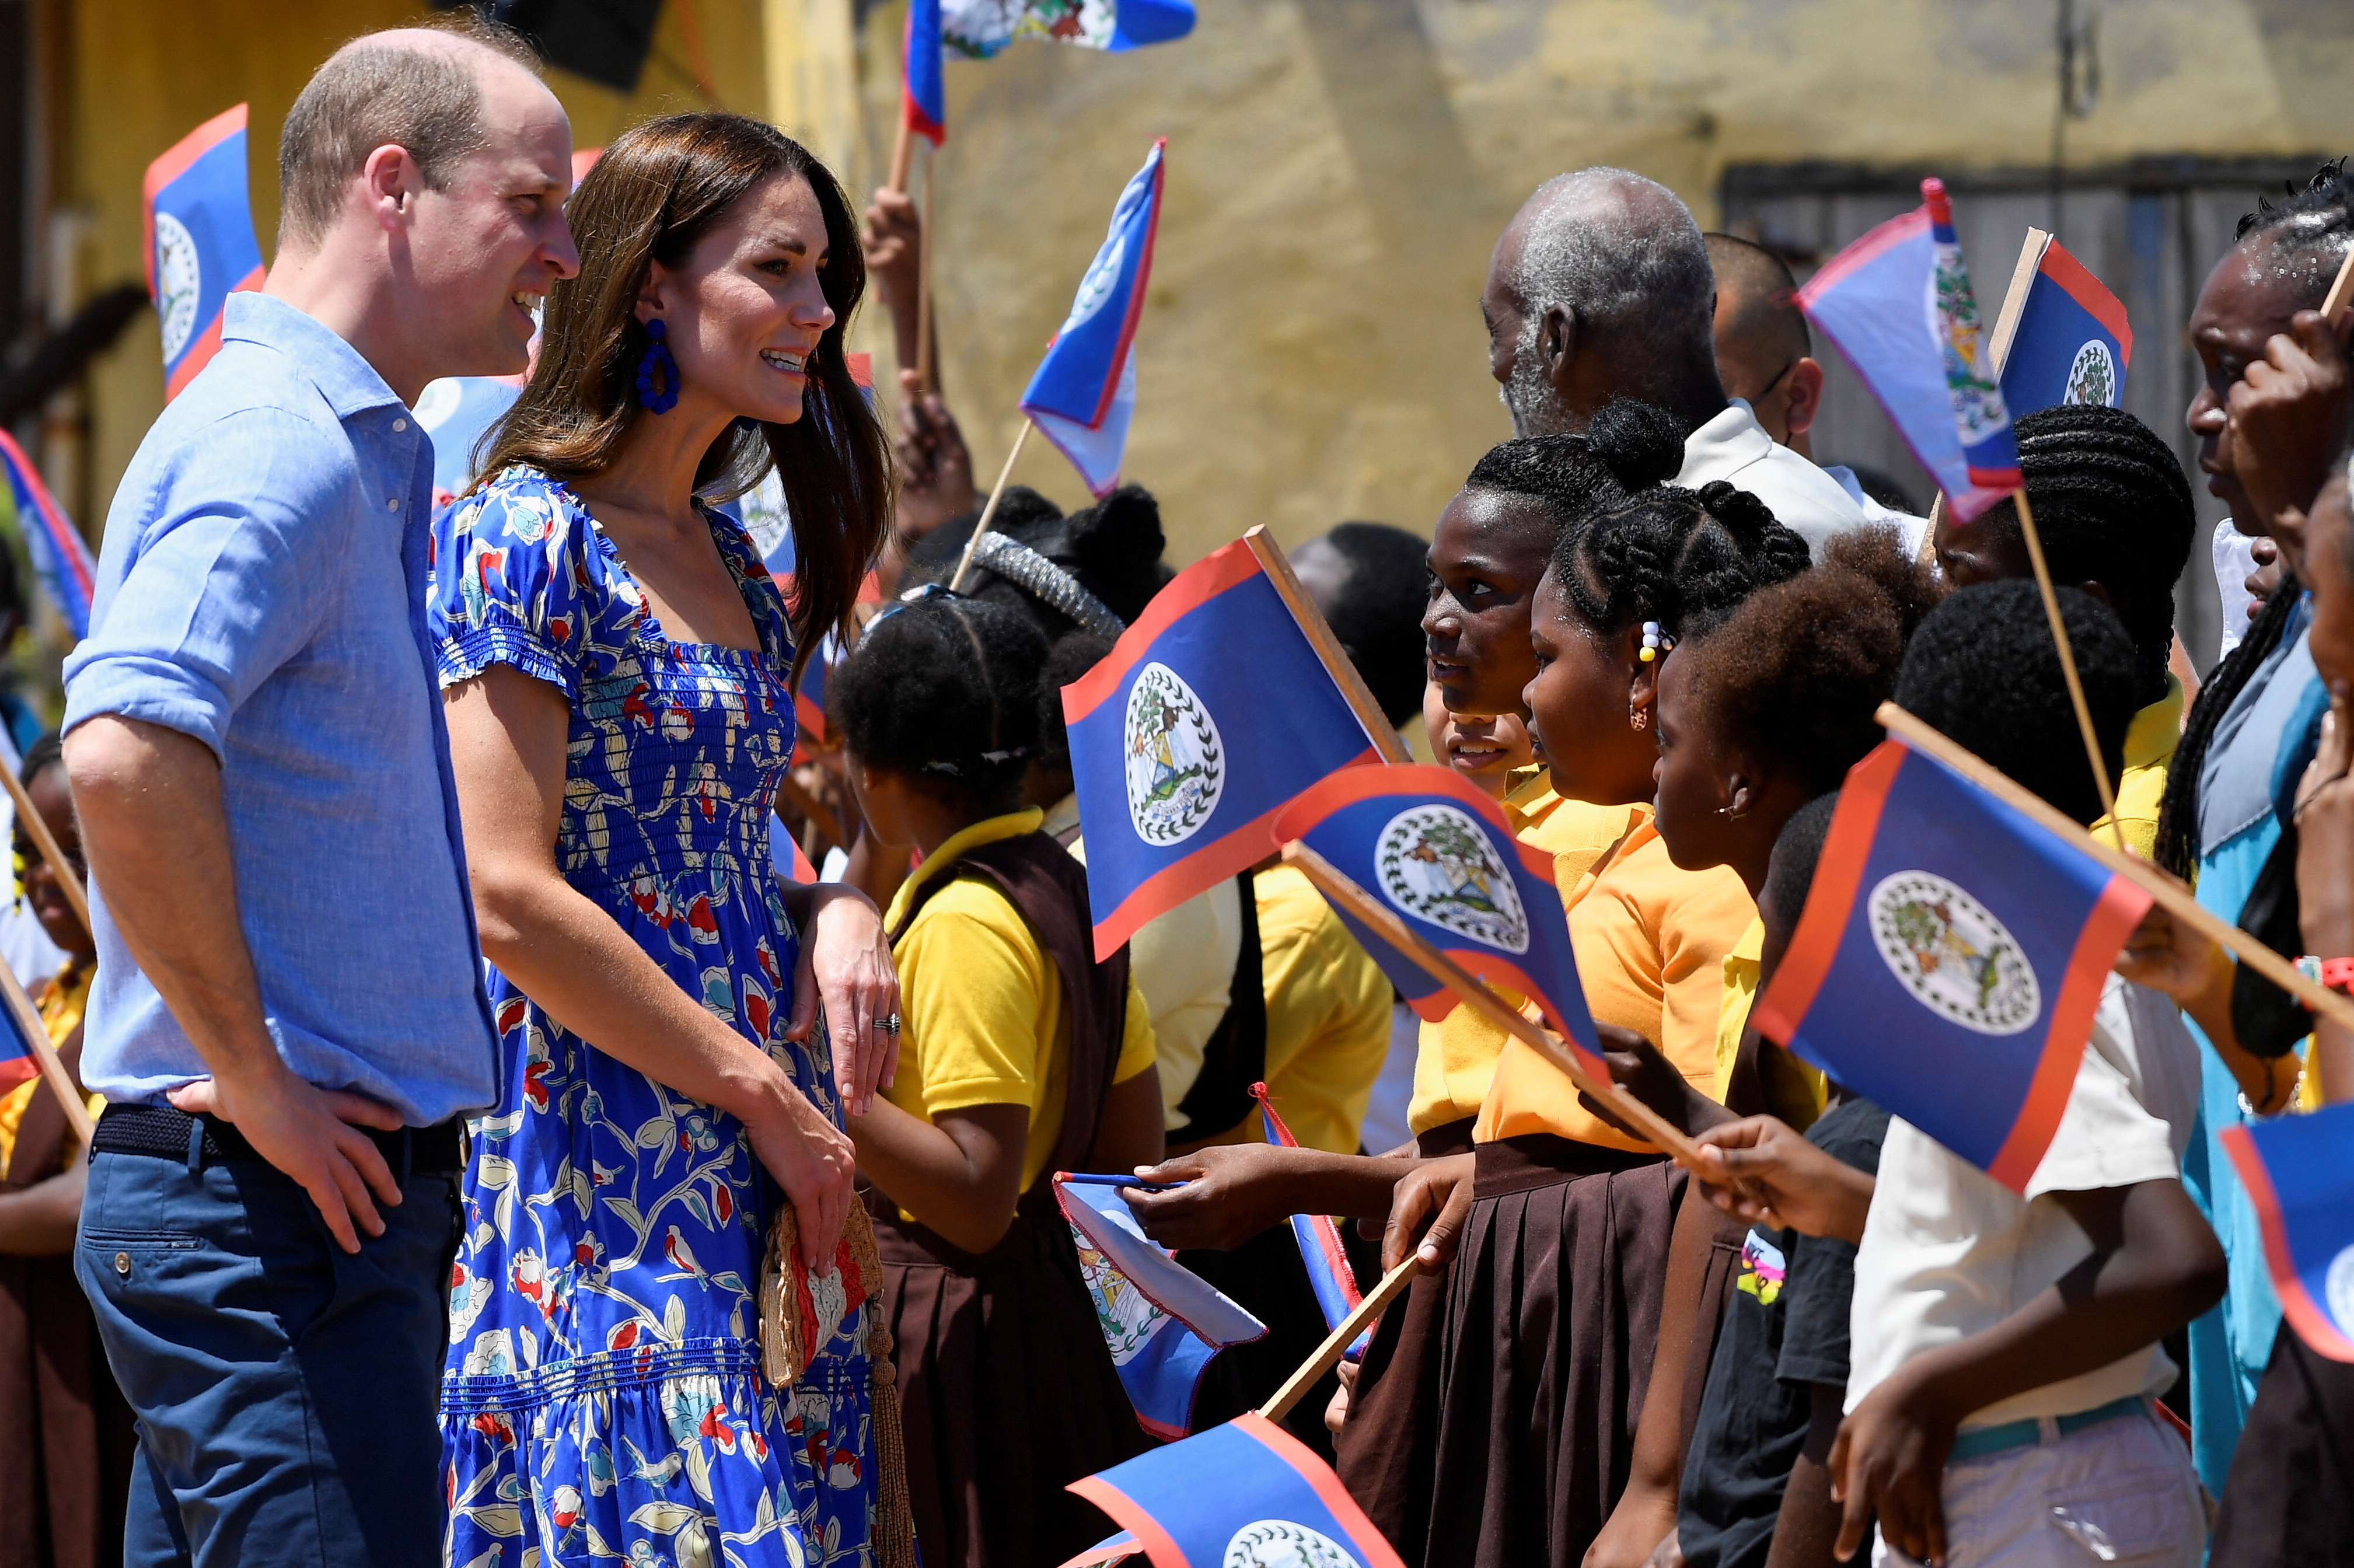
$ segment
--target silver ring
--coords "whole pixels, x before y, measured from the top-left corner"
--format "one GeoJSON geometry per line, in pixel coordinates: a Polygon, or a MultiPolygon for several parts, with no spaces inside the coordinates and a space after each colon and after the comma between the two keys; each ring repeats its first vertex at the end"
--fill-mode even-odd
{"type": "Polygon", "coordinates": [[[886,1033],[896,1034],[901,1032],[901,1017],[896,1012],[875,1021],[873,1025],[878,1030],[886,1033]]]}

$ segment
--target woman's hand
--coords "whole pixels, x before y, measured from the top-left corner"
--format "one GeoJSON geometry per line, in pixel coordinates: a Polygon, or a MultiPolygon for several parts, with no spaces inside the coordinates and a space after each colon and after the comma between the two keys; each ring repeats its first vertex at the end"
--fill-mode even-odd
{"type": "Polygon", "coordinates": [[[1696,1136],[1697,1161],[1693,1171],[1710,1202],[1723,1212],[1755,1223],[1795,1229],[1806,1234],[1860,1241],[1875,1179],[1824,1151],[1776,1117],[1757,1116],[1712,1128],[1696,1136]]]}
{"type": "Polygon", "coordinates": [[[1426,1271],[1435,1271],[1451,1260],[1474,1199],[1475,1154],[1466,1153],[1421,1162],[1397,1184],[1383,1244],[1383,1268],[1385,1275],[1404,1262],[1410,1252],[1417,1252],[1426,1271]]]}
{"type": "Polygon", "coordinates": [[[2234,960],[2219,944],[2176,918],[2161,905],[2152,904],[2112,966],[2123,979],[2163,993],[2185,1008],[2204,1026],[2203,1013],[2217,1001],[2226,1010],[2234,960]]]}
{"type": "Polygon", "coordinates": [[[794,1007],[785,1037],[799,1042],[808,1038],[821,999],[830,1025],[834,1083],[847,1115],[864,1115],[877,1087],[895,1081],[899,1039],[896,1025],[901,1004],[900,986],[879,911],[863,893],[843,884],[821,884],[809,890],[794,979],[794,1007]]]}
{"type": "Polygon", "coordinates": [[[856,1160],[850,1136],[833,1126],[797,1087],[781,1077],[768,1114],[743,1118],[755,1154],[785,1192],[796,1213],[801,1259],[812,1272],[823,1273],[833,1256],[854,1192],[856,1160]]]}

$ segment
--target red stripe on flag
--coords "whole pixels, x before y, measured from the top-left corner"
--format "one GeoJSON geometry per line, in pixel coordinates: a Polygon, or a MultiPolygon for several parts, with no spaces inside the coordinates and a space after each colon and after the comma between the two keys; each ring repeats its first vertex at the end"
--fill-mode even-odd
{"type": "Polygon", "coordinates": [[[2296,1268],[2277,1192],[2246,1127],[2232,1127],[2221,1131],[2222,1141],[2258,1215],[2267,1266],[2286,1319],[2310,1349],[2332,1360],[2354,1364],[2354,1345],[2309,1294],[2296,1268]]]}
{"type": "Polygon", "coordinates": [[[152,300],[155,292],[154,276],[154,201],[161,190],[226,138],[247,131],[249,104],[240,103],[202,123],[149,164],[143,181],[143,252],[146,283],[152,300]]]}
{"type": "Polygon", "coordinates": [[[37,1064],[30,1055],[0,1061],[0,1093],[11,1091],[38,1075],[40,1070],[37,1064]]]}
{"type": "Polygon", "coordinates": [[[1087,716],[1119,686],[1153,641],[1174,622],[1210,599],[1253,577],[1264,575],[1246,541],[1238,539],[1207,555],[1170,582],[1115,644],[1113,652],[1081,679],[1061,689],[1066,724],[1076,724],[1087,716]]]}
{"type": "Polygon", "coordinates": [[[1314,1492],[1353,1539],[1351,1543],[1364,1554],[1367,1568],[1405,1568],[1396,1552],[1374,1527],[1330,1467],[1289,1433],[1253,1411],[1237,1417],[1233,1424],[1286,1462],[1314,1492]]]}
{"type": "Polygon", "coordinates": [[[73,578],[86,605],[94,588],[88,565],[87,547],[65,519],[27,454],[5,429],[0,429],[0,459],[12,467],[37,514],[37,521],[50,537],[52,551],[60,558],[62,568],[73,578]]]}
{"type": "Polygon", "coordinates": [[[1157,1568],[1165,1564],[1185,1565],[1190,1562],[1166,1531],[1150,1512],[1101,1475],[1092,1475],[1068,1484],[1066,1489],[1095,1504],[1117,1523],[1135,1536],[1157,1568]]]}
{"type": "Polygon", "coordinates": [[[1839,951],[1888,794],[1912,751],[1897,740],[1885,740],[1847,775],[1799,924],[1771,982],[1752,1009],[1761,1033],[1787,1047],[1811,1005],[1839,951]]]}
{"type": "Polygon", "coordinates": [[[2026,1097],[2009,1137],[1988,1167],[1989,1176],[2021,1193],[2052,1140],[2067,1104],[2091,1025],[2116,955],[2150,906],[2150,895],[2122,876],[2113,876],[2085,922],[2053,1001],[2043,1050],[2026,1097]],[[2063,1042],[2075,1041],[2073,1052],[2063,1042]]]}
{"type": "Polygon", "coordinates": [[[2132,336],[2126,311],[2121,302],[2077,260],[2055,240],[2047,246],[2037,270],[2056,283],[2117,340],[2120,371],[2129,366],[2132,336]]]}

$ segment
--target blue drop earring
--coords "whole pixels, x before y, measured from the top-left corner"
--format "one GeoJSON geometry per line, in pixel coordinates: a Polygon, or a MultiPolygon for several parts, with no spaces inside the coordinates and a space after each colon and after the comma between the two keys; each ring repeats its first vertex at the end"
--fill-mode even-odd
{"type": "Polygon", "coordinates": [[[637,370],[637,397],[642,406],[655,415],[666,413],[677,404],[681,378],[676,361],[665,344],[666,326],[658,316],[646,321],[644,327],[650,341],[637,370]]]}

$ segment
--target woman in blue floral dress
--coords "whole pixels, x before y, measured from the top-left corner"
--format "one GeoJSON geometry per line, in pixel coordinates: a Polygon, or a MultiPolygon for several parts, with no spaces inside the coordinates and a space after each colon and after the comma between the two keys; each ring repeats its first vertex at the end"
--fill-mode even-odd
{"type": "Polygon", "coordinates": [[[868,1099],[895,1060],[897,992],[875,908],[856,894],[779,882],[766,824],[792,747],[793,650],[843,621],[882,532],[888,485],[881,437],[843,360],[841,331],[864,284],[857,235],[839,186],[798,146],[756,121],[710,113],[655,121],[617,140],[567,204],[583,270],[552,290],[534,377],[491,440],[484,482],[439,520],[431,609],[480,929],[505,1063],[501,1104],[473,1127],[442,1404],[452,1565],[548,1568],[618,1557],[642,1568],[704,1564],[878,1564],[876,1446],[869,1401],[878,1308],[852,1309],[790,1388],[771,1387],[759,1370],[758,1287],[768,1221],[790,1202],[809,1260],[831,1259],[854,1193],[843,1109],[868,1099]],[[741,490],[773,461],[785,482],[801,567],[790,609],[739,525],[699,497],[741,490]]]}

